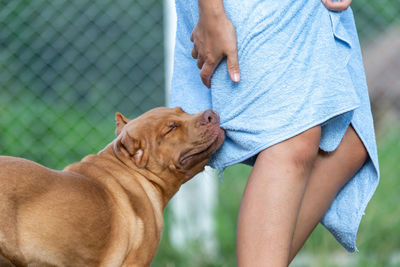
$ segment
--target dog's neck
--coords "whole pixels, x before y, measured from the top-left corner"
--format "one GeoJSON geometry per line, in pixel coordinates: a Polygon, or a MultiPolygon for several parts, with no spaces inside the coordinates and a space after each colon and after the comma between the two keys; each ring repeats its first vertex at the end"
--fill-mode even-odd
{"type": "MultiPolygon", "coordinates": [[[[179,189],[182,184],[183,177],[170,176],[172,175],[167,169],[158,174],[156,174],[147,168],[140,168],[136,166],[130,158],[123,158],[115,153],[114,149],[114,145],[112,142],[96,155],[96,156],[107,160],[111,163],[117,164],[123,167],[126,172],[130,174],[131,177],[136,177],[137,181],[141,184],[145,191],[157,198],[161,199],[162,205],[162,210],[164,210],[169,201],[173,196],[179,189]]],[[[131,181],[130,178],[127,182],[131,181]]],[[[129,185],[123,185],[127,187],[129,185]]]]}

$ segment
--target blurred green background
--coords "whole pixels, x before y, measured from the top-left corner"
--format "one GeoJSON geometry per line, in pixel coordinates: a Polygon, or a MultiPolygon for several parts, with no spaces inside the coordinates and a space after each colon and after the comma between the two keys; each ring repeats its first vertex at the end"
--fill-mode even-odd
{"type": "MultiPolygon", "coordinates": [[[[134,117],[153,107],[165,106],[164,31],[163,17],[165,2],[149,0],[34,0],[0,0],[0,154],[24,157],[56,169],[60,169],[90,153],[96,153],[114,138],[114,114],[118,110],[128,117],[134,117]]],[[[377,191],[367,209],[359,231],[358,240],[359,252],[351,255],[346,253],[323,227],[318,226],[292,266],[400,266],[400,116],[400,87],[398,74],[400,69],[400,0],[379,1],[357,0],[352,3],[361,40],[368,75],[375,78],[367,81],[375,87],[370,88],[375,119],[381,171],[381,181],[377,191]]],[[[237,215],[241,197],[250,169],[243,165],[236,165],[225,170],[222,181],[218,182],[217,203],[214,213],[217,245],[213,254],[203,249],[202,241],[193,240],[181,250],[173,246],[170,239],[170,226],[174,223],[169,206],[165,213],[165,226],[161,243],[153,266],[235,266],[235,232],[237,215]]]]}

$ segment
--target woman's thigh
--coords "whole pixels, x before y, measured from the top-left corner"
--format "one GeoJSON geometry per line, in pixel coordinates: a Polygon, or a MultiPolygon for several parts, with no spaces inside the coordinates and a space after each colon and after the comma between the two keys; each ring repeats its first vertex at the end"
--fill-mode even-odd
{"type": "Polygon", "coordinates": [[[314,160],[317,156],[320,137],[320,127],[317,126],[287,140],[273,146],[263,151],[259,154],[246,186],[241,203],[237,232],[238,266],[287,266],[288,258],[295,226],[308,175],[314,160]]]}

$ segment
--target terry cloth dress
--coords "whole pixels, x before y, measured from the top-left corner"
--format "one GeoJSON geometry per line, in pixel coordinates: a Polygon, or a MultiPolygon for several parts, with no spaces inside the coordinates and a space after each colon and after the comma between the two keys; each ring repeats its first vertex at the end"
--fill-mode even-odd
{"type": "Polygon", "coordinates": [[[169,107],[181,106],[186,112],[195,113],[211,108],[217,111],[221,118],[221,126],[226,132],[226,140],[209,163],[213,167],[222,170],[226,167],[241,162],[253,164],[256,156],[259,152],[273,145],[298,134],[316,125],[322,125],[322,132],[320,148],[325,151],[332,151],[336,149],[350,123],[359,135],[369,154],[369,158],[363,166],[338,194],[321,222],[350,253],[357,250],[355,241],[358,228],[364,211],[378,184],[379,174],[376,145],[368,93],[357,34],[351,9],[341,12],[331,12],[318,0],[301,1],[289,0],[234,0],[224,1],[225,12],[236,28],[241,79],[240,83],[233,83],[230,79],[227,70],[226,61],[221,62],[211,79],[212,88],[208,89],[202,84],[196,62],[191,55],[193,45],[190,41],[190,36],[198,18],[198,0],[176,0],[177,26],[174,66],[169,107]]]}

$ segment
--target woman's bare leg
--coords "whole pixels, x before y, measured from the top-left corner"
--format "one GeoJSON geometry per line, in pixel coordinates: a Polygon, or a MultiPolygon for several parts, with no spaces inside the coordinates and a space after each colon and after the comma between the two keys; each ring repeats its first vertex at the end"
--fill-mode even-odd
{"type": "Polygon", "coordinates": [[[295,229],[293,240],[290,251],[290,261],[294,260],[293,259],[323,216],[331,204],[338,192],[361,167],[364,163],[367,157],[367,152],[362,142],[352,127],[350,126],[337,149],[333,153],[328,153],[320,151],[313,165],[303,198],[295,229]]]}
{"type": "Polygon", "coordinates": [[[297,218],[310,170],[317,155],[321,128],[317,126],[292,138],[266,149],[259,154],[244,191],[239,214],[237,234],[237,254],[238,266],[250,266],[254,267],[261,266],[269,266],[276,267],[288,265],[289,253],[297,218]]]}

